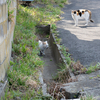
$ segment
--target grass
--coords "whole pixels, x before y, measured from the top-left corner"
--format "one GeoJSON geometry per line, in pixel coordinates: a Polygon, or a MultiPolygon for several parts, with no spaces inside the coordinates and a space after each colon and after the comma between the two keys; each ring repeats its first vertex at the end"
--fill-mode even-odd
{"type": "MultiPolygon", "coordinates": [[[[41,89],[40,89],[37,91],[35,91],[36,85],[37,87],[39,83],[38,76],[38,71],[40,70],[42,71],[43,66],[44,62],[39,58],[38,53],[38,42],[36,41],[35,28],[36,22],[35,24],[31,15],[27,12],[31,11],[27,8],[23,9],[25,8],[21,6],[20,5],[17,17],[17,21],[14,34],[14,39],[12,53],[13,51],[13,57],[14,61],[10,61],[10,65],[12,65],[13,66],[12,71],[10,67],[8,67],[8,71],[7,72],[9,84],[9,88],[6,93],[5,96],[5,100],[12,100],[12,99],[20,97],[23,100],[27,100],[29,98],[34,97],[38,91],[41,96],[42,94],[41,89]],[[32,82],[31,85],[28,81],[32,82]]],[[[37,98],[39,98],[38,96],[37,98]]]]}
{"type": "Polygon", "coordinates": [[[63,45],[61,45],[60,49],[62,53],[65,58],[66,61],[68,65],[70,65],[72,61],[71,56],[70,58],[71,54],[67,52],[70,51],[63,45]]]}
{"type": "Polygon", "coordinates": [[[13,20],[14,14],[13,16],[14,10],[10,10],[11,1],[7,0],[8,10],[8,21],[13,21],[13,20]]]}
{"type": "MultiPolygon", "coordinates": [[[[7,72],[9,85],[8,83],[8,89],[6,90],[4,100],[14,100],[20,98],[22,99],[20,100],[30,100],[28,99],[37,100],[45,100],[49,99],[49,98],[42,95],[42,91],[40,87],[39,78],[39,71],[42,71],[43,69],[44,62],[39,58],[38,53],[39,53],[38,46],[37,37],[35,33],[36,33],[36,29],[35,26],[38,25],[46,25],[50,24],[51,25],[53,30],[57,29],[56,28],[55,23],[56,22],[61,19],[58,17],[61,13],[61,8],[60,10],[59,6],[55,7],[54,8],[52,3],[45,3],[49,1],[47,0],[41,0],[46,4],[45,7],[39,8],[31,8],[20,6],[19,5],[18,13],[16,17],[16,24],[14,34],[14,40],[12,46],[13,47],[12,49],[13,61],[10,61],[10,66],[9,65],[7,72]],[[12,66],[14,66],[11,68],[9,67],[12,66]]],[[[54,2],[53,0],[51,1],[54,2]]]]}
{"type": "Polygon", "coordinates": [[[100,78],[100,75],[98,75],[94,77],[90,77],[89,79],[91,79],[100,78]]]}
{"type": "Polygon", "coordinates": [[[60,69],[59,67],[57,74],[54,76],[51,77],[57,82],[62,83],[66,83],[68,78],[70,78],[70,76],[68,76],[68,70],[67,66],[64,65],[66,64],[61,64],[59,65],[60,69]]]}
{"type": "Polygon", "coordinates": [[[62,38],[58,38],[56,35],[55,38],[56,44],[60,44],[62,40],[60,39],[62,38]]]}
{"type": "Polygon", "coordinates": [[[100,69],[100,63],[99,63],[94,66],[90,65],[92,66],[89,66],[86,72],[88,74],[89,74],[100,69]]]}
{"type": "Polygon", "coordinates": [[[50,3],[59,5],[60,4],[67,4],[67,0],[37,0],[39,1],[35,0],[33,1],[37,2],[46,4],[50,4],[50,3]],[[43,2],[41,2],[41,1],[42,1],[43,2]]]}
{"type": "Polygon", "coordinates": [[[96,100],[96,99],[92,97],[94,96],[85,96],[87,97],[82,97],[81,100],[96,100]]]}

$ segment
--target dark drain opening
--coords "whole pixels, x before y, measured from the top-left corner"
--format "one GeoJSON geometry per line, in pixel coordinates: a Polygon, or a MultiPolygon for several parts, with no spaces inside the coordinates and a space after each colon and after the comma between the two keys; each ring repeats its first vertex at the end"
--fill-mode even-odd
{"type": "Polygon", "coordinates": [[[79,93],[70,93],[66,92],[65,95],[66,99],[78,99],[79,98],[81,94],[79,93]]]}

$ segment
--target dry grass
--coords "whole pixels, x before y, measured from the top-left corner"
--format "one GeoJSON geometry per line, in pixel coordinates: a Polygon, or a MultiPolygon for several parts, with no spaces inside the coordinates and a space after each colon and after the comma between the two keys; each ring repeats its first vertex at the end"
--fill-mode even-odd
{"type": "Polygon", "coordinates": [[[86,73],[87,69],[87,68],[84,67],[80,62],[81,61],[76,61],[78,62],[71,62],[70,67],[71,68],[73,73],[76,75],[84,73],[86,73]]]}

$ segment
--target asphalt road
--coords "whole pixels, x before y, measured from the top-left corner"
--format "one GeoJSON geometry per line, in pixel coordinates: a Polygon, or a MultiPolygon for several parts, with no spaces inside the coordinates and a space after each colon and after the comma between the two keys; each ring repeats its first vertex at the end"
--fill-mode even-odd
{"type": "Polygon", "coordinates": [[[62,39],[62,44],[63,44],[67,47],[69,48],[69,52],[71,53],[73,58],[74,58],[75,61],[80,60],[80,62],[84,65],[88,65],[88,66],[92,64],[94,64],[98,62],[100,62],[100,0],[68,0],[69,4],[65,6],[62,10],[64,13],[65,14],[60,15],[64,18],[61,21],[57,22],[57,30],[59,31],[61,39],[62,39]],[[86,28],[85,24],[85,20],[79,20],[79,26],[77,27],[74,26],[74,21],[71,16],[71,10],[77,10],[79,9],[87,9],[91,10],[92,14],[92,20],[94,20],[94,23],[89,22],[89,24],[86,28]]]}

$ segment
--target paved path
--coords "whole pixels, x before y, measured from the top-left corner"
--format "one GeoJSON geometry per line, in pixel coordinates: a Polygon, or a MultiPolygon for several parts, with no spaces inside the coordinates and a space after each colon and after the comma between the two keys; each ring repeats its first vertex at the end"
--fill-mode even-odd
{"type": "Polygon", "coordinates": [[[57,30],[59,31],[60,35],[61,39],[62,37],[62,42],[65,46],[69,48],[69,52],[71,53],[73,58],[74,58],[75,61],[80,60],[80,62],[84,65],[91,65],[89,64],[100,62],[100,0],[69,0],[69,4],[67,5],[63,8],[64,14],[62,14],[63,19],[61,21],[57,22],[57,30]],[[86,28],[85,23],[84,19],[79,21],[79,26],[77,27],[74,26],[74,22],[71,16],[71,10],[76,10],[78,9],[87,9],[91,10],[92,14],[92,20],[94,20],[94,23],[89,22],[89,24],[86,28]]]}

